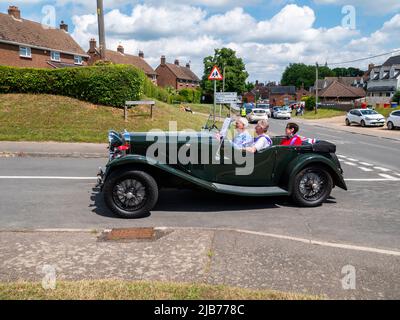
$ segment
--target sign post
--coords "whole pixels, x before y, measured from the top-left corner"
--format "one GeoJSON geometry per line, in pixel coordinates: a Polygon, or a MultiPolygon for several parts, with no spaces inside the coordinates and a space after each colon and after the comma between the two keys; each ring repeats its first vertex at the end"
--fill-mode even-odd
{"type": "Polygon", "coordinates": [[[215,125],[216,109],[216,105],[217,101],[216,96],[217,92],[216,91],[216,81],[220,81],[223,80],[223,77],[218,67],[216,66],[214,66],[207,80],[214,81],[214,97],[213,116],[213,121],[215,125]]]}

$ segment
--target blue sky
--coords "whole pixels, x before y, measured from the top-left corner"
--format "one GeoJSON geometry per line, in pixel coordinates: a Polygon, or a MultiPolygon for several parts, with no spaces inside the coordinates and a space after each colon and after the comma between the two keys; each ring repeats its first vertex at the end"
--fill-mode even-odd
{"type": "MultiPolygon", "coordinates": [[[[255,0],[144,0],[140,1],[124,0],[105,0],[106,14],[107,47],[115,50],[119,43],[125,47],[125,52],[136,54],[139,50],[143,50],[148,61],[153,67],[157,67],[161,55],[167,55],[167,60],[172,61],[177,58],[183,63],[191,61],[193,69],[201,76],[203,58],[212,53],[214,48],[226,46],[236,50],[239,56],[243,58],[250,75],[249,80],[279,81],[285,66],[292,62],[319,63],[350,60],[400,48],[400,44],[397,40],[400,34],[400,0],[273,0],[269,1],[255,0]],[[342,24],[342,8],[346,5],[352,5],[354,9],[354,25],[342,24]]],[[[20,7],[23,18],[39,21],[51,21],[44,15],[53,7],[56,13],[55,20],[57,25],[62,19],[69,24],[71,34],[83,48],[87,50],[89,38],[97,36],[95,9],[96,0],[22,0],[8,1],[0,0],[0,12],[6,12],[9,5],[16,5],[20,7]]],[[[355,66],[365,69],[369,62],[381,63],[385,58],[362,62],[355,66]]]]}

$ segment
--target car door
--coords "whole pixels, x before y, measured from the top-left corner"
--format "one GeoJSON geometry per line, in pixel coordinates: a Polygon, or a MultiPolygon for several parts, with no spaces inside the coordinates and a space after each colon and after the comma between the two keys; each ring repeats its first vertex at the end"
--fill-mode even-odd
{"type": "Polygon", "coordinates": [[[361,124],[362,116],[361,112],[358,110],[353,110],[353,118],[352,122],[354,122],[360,124],[361,124]]]}
{"type": "Polygon", "coordinates": [[[394,126],[399,127],[400,127],[400,111],[397,111],[393,113],[392,117],[394,121],[393,120],[394,126]]]}

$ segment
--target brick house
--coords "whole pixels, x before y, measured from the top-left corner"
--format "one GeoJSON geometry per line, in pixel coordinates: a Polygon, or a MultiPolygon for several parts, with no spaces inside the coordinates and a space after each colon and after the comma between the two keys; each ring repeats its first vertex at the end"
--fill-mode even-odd
{"type": "Polygon", "coordinates": [[[39,23],[21,18],[21,13],[17,6],[10,6],[7,14],[0,13],[0,65],[6,66],[23,67],[46,68],[74,67],[86,65],[89,57],[71,36],[68,32],[68,25],[61,21],[60,28],[52,28],[39,23]]]}
{"type": "MultiPolygon", "coordinates": [[[[118,45],[117,51],[108,50],[108,48],[105,53],[105,60],[110,61],[115,64],[123,64],[132,65],[142,70],[153,83],[157,86],[157,72],[145,61],[144,57],[144,53],[140,50],[138,56],[132,55],[125,53],[124,47],[122,45],[118,45]]],[[[100,52],[97,47],[95,39],[91,39],[89,49],[87,53],[90,57],[89,61],[89,65],[93,65],[96,61],[101,60],[100,52]]]]}
{"type": "Polygon", "coordinates": [[[303,97],[305,97],[310,96],[310,92],[304,89],[303,85],[301,88],[296,91],[296,101],[301,101],[303,97]]]}
{"type": "Polygon", "coordinates": [[[296,95],[296,87],[294,86],[272,86],[270,89],[270,104],[274,106],[281,106],[290,104],[291,102],[295,102],[297,98],[296,95]]]}
{"type": "Polygon", "coordinates": [[[188,63],[184,66],[179,65],[179,60],[175,60],[174,64],[168,63],[167,64],[165,56],[162,56],[160,65],[156,69],[158,76],[158,85],[162,87],[171,87],[176,90],[189,89],[196,89],[200,88],[200,80],[194,72],[190,68],[190,64],[188,63]]]}
{"type": "Polygon", "coordinates": [[[342,82],[335,80],[326,87],[322,89],[319,93],[319,98],[321,103],[332,104],[352,104],[356,100],[365,97],[366,93],[364,89],[356,86],[347,85],[342,82]]]}

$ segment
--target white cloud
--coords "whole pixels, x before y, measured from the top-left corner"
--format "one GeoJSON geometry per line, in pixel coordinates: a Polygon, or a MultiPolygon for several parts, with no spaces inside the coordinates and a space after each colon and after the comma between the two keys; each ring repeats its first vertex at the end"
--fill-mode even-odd
{"type": "Polygon", "coordinates": [[[391,13],[396,13],[400,8],[400,0],[350,0],[352,1],[346,0],[314,0],[314,2],[318,4],[333,5],[352,5],[358,8],[362,8],[366,14],[376,15],[378,13],[382,14],[391,13]]]}

